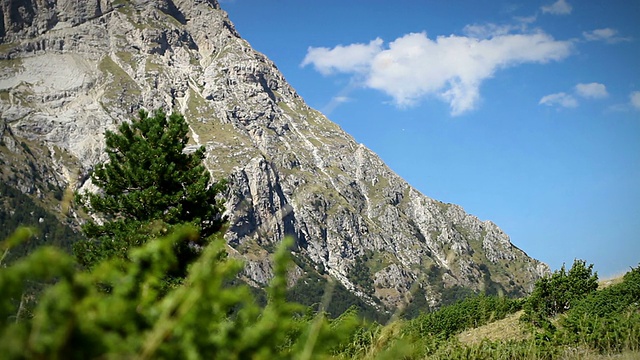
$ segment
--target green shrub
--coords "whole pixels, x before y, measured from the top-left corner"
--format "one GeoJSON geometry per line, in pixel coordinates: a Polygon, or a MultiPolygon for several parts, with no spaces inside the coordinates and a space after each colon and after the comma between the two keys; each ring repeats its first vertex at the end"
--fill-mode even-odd
{"type": "Polygon", "coordinates": [[[586,266],[585,261],[576,259],[571,268],[567,273],[564,264],[561,269],[556,271],[549,277],[542,278],[536,282],[533,292],[524,305],[525,313],[523,320],[531,322],[540,327],[550,327],[549,318],[565,312],[571,308],[574,304],[582,299],[587,295],[596,291],[598,284],[598,280],[597,273],[592,272],[593,264],[586,266]]]}
{"type": "Polygon", "coordinates": [[[593,293],[576,303],[561,322],[565,342],[582,343],[602,353],[618,352],[629,349],[640,349],[640,266],[625,274],[622,282],[593,293]]]}

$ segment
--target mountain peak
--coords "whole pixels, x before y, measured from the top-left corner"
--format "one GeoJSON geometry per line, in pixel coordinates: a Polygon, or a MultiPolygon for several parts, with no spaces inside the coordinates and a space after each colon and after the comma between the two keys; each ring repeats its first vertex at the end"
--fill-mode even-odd
{"type": "Polygon", "coordinates": [[[226,177],[231,181],[226,203],[231,227],[225,236],[235,255],[245,258],[245,279],[255,285],[265,284],[271,276],[270,250],[287,234],[296,238],[296,265],[290,281],[305,281],[311,273],[334,278],[371,304],[392,309],[414,296],[435,306],[449,294],[461,288],[492,293],[520,294],[530,290],[535,280],[549,271],[548,267],[518,249],[498,226],[465,213],[461,207],[427,198],[390,170],[376,155],[319,112],[307,106],[270,60],[254,50],[239,35],[217,2],[208,0],[122,1],[92,1],[82,2],[4,1],[2,9],[0,92],[2,160],[10,165],[2,174],[3,179],[42,199],[47,199],[47,184],[71,188],[92,188],[86,180],[92,165],[105,159],[103,133],[130,119],[139,107],[177,110],[185,115],[191,130],[192,145],[206,146],[206,165],[216,178],[226,177]],[[22,141],[28,145],[41,166],[33,172],[14,162],[22,141]]]}

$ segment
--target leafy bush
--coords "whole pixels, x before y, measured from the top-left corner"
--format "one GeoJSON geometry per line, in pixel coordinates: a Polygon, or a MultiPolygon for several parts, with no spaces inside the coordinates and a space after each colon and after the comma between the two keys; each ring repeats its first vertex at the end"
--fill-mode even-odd
{"type": "Polygon", "coordinates": [[[539,326],[550,326],[548,318],[565,312],[587,295],[596,291],[598,284],[598,278],[597,273],[592,273],[593,264],[586,266],[585,261],[576,259],[568,273],[563,265],[561,269],[556,271],[549,277],[542,278],[536,282],[533,292],[524,305],[525,313],[523,320],[531,322],[539,326]]]}
{"type": "Polygon", "coordinates": [[[622,282],[593,293],[576,303],[561,322],[564,336],[566,337],[565,342],[583,343],[600,352],[617,352],[627,349],[640,349],[640,266],[625,274],[622,282]]]}

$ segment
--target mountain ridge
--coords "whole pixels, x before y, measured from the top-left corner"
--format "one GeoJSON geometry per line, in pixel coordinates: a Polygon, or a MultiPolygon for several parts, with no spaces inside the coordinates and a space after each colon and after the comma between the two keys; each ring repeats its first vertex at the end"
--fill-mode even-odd
{"type": "MultiPolygon", "coordinates": [[[[226,197],[230,226],[225,239],[246,262],[244,277],[255,285],[264,285],[272,275],[269,250],[287,234],[296,238],[296,254],[309,259],[318,272],[328,274],[365,300],[391,308],[400,306],[418,293],[432,306],[439,304],[444,288],[462,287],[474,290],[519,294],[530,291],[536,279],[549,272],[548,266],[531,258],[511,243],[509,237],[495,224],[465,213],[461,207],[436,201],[421,194],[388,168],[380,158],[319,112],[308,107],[272,62],[242,39],[218,3],[212,0],[112,1],[107,0],[43,2],[34,0],[2,2],[0,38],[0,132],[4,180],[41,199],[47,199],[47,184],[70,189],[93,189],[86,176],[94,164],[105,159],[102,133],[131,118],[139,107],[176,109],[185,115],[191,130],[192,146],[206,146],[205,163],[215,178],[229,178],[230,190],[226,197]],[[21,141],[36,155],[33,172],[14,160],[28,155],[21,141]],[[32,180],[33,174],[43,174],[41,184],[32,180]]],[[[298,266],[292,272],[292,284],[306,272],[298,266]]],[[[64,207],[49,198],[53,209],[64,207]]]]}

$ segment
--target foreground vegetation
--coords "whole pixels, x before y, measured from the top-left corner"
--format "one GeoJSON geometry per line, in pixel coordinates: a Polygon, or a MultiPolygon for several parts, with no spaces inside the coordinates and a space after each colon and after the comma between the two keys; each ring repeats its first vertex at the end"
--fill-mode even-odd
{"type": "MultiPolygon", "coordinates": [[[[462,343],[456,335],[462,331],[496,321],[524,308],[525,314],[531,313],[533,296],[523,300],[484,296],[471,297],[433,312],[423,313],[411,320],[396,319],[385,325],[362,320],[354,307],[332,320],[321,311],[314,313],[286,300],[286,268],[291,262],[288,241],[275,253],[275,276],[268,290],[268,304],[263,307],[256,304],[247,285],[235,285],[232,281],[242,266],[238,261],[226,257],[224,239],[214,239],[190,267],[183,283],[166,289],[162,282],[177,263],[175,243],[196,239],[198,233],[193,227],[183,227],[167,236],[152,239],[141,247],[130,250],[128,260],[113,258],[102,262],[88,270],[79,270],[72,256],[56,248],[43,247],[0,271],[0,351],[5,358],[218,358],[222,359],[267,358],[345,358],[524,359],[582,358],[587,355],[640,352],[640,266],[627,273],[621,282],[603,289],[577,295],[562,314],[546,318],[547,322],[528,322],[526,315],[519,321],[524,336],[519,339],[486,340],[473,343],[462,343]],[[34,282],[49,284],[33,308],[24,307],[23,297],[27,285],[34,282]]],[[[2,243],[3,251],[28,237],[29,231],[22,230],[2,243]]],[[[566,276],[567,281],[580,280],[566,276]]]]}

